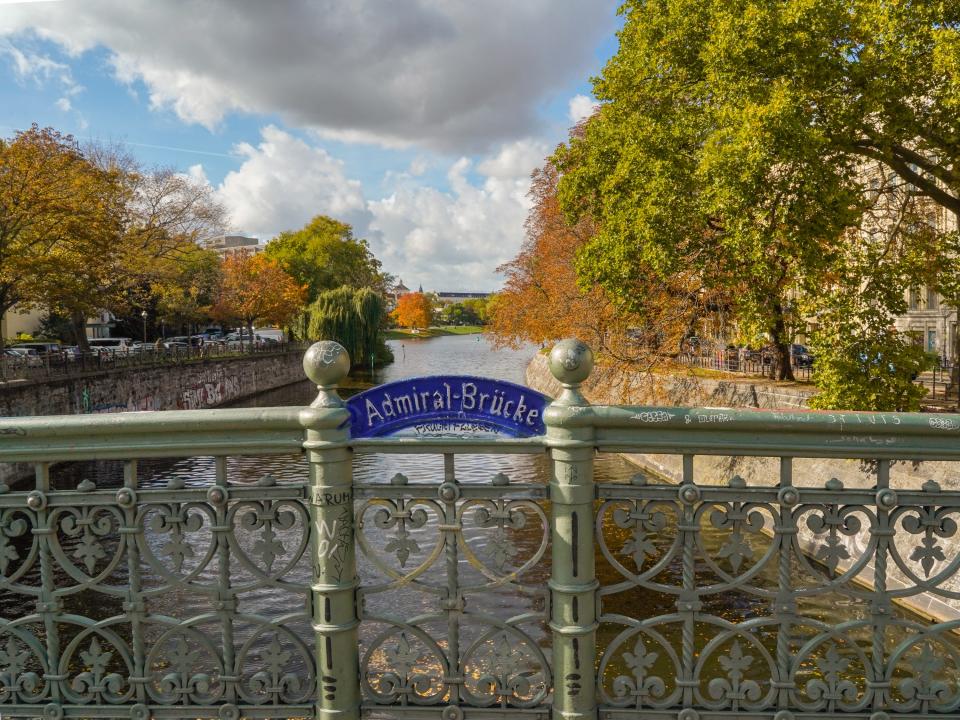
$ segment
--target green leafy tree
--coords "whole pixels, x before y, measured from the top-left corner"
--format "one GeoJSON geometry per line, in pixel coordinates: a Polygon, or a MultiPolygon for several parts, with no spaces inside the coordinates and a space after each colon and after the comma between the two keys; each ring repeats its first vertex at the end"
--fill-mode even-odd
{"type": "Polygon", "coordinates": [[[925,220],[927,203],[893,183],[881,186],[878,181],[873,206],[866,215],[862,227],[846,233],[844,250],[822,282],[819,293],[807,295],[802,308],[817,321],[809,343],[816,359],[815,378],[821,392],[811,400],[811,406],[826,409],[847,409],[917,411],[927,390],[914,382],[920,373],[932,366],[935,359],[894,327],[895,318],[908,310],[903,289],[926,283],[936,263],[930,254],[945,246],[935,228],[925,220]]]}
{"type": "Polygon", "coordinates": [[[308,307],[309,327],[309,338],[316,340],[334,340],[345,346],[354,364],[362,364],[373,356],[383,357],[386,352],[381,332],[386,316],[386,307],[382,296],[369,288],[354,288],[343,286],[334,290],[324,292],[308,307]]]}
{"type": "Polygon", "coordinates": [[[875,163],[912,187],[912,191],[954,214],[960,210],[960,34],[960,5],[945,3],[894,3],[883,0],[628,0],[621,9],[626,18],[617,52],[593,86],[602,107],[554,158],[564,174],[558,194],[570,218],[592,217],[598,230],[579,256],[578,270],[585,282],[596,282],[626,308],[637,304],[629,289],[640,274],[668,277],[685,267],[701,275],[703,286],[732,298],[731,308],[738,323],[767,335],[779,350],[778,377],[790,378],[788,351],[799,298],[815,296],[843,258],[845,231],[859,226],[870,203],[861,182],[863,168],[875,163]]]}
{"type": "Polygon", "coordinates": [[[366,240],[354,238],[350,225],[319,214],[300,230],[283,232],[268,243],[264,251],[267,256],[278,261],[284,269],[300,284],[306,286],[309,300],[313,301],[323,292],[345,286],[353,288],[368,287],[383,294],[385,290],[386,277],[381,270],[381,264],[373,255],[366,240]]]}
{"type": "Polygon", "coordinates": [[[223,275],[221,259],[215,251],[194,246],[177,257],[168,259],[151,284],[150,293],[155,300],[156,314],[176,325],[194,325],[210,317],[211,310],[219,296],[223,275]]]}

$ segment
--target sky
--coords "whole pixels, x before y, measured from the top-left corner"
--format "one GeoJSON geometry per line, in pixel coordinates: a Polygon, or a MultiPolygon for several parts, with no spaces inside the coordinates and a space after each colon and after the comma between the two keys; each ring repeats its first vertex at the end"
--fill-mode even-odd
{"type": "Polygon", "coordinates": [[[210,185],[227,210],[232,232],[268,240],[281,231],[300,228],[316,215],[325,214],[350,223],[389,272],[414,289],[493,292],[503,283],[495,268],[515,256],[523,240],[530,174],[593,106],[590,80],[616,50],[617,0],[0,0],[0,137],[35,123],[75,135],[78,139],[123,144],[147,166],[172,167],[210,185]]]}

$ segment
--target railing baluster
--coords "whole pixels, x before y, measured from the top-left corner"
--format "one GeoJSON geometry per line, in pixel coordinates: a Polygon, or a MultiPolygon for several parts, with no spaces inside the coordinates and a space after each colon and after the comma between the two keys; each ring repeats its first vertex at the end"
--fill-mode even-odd
{"type": "Polygon", "coordinates": [[[695,562],[696,539],[699,528],[696,521],[696,504],[699,499],[699,493],[694,482],[693,467],[693,456],[685,453],[682,458],[682,479],[679,495],[682,505],[679,528],[682,546],[682,589],[677,599],[677,609],[683,623],[681,630],[681,663],[682,675],[677,680],[678,685],[682,687],[682,703],[684,707],[692,707],[694,703],[693,693],[698,681],[694,674],[695,654],[695,624],[700,605],[696,587],[695,562]]]}
{"type": "Polygon", "coordinates": [[[555,720],[596,717],[596,592],[599,585],[596,575],[594,550],[595,490],[593,475],[593,427],[565,428],[568,419],[581,415],[589,404],[578,389],[592,368],[592,353],[583,343],[562,340],[550,354],[550,370],[564,388],[564,392],[546,411],[544,417],[553,465],[550,482],[552,558],[550,586],[551,594],[551,618],[554,691],[552,716],[555,720]]]}
{"type": "MultiPolygon", "coordinates": [[[[231,531],[227,519],[229,507],[228,502],[213,503],[216,517],[215,537],[217,545],[218,565],[218,592],[217,611],[221,619],[223,658],[223,664],[226,677],[222,678],[225,686],[224,700],[231,703],[237,701],[237,685],[240,681],[241,669],[236,667],[233,618],[236,612],[237,599],[231,588],[230,574],[231,555],[229,541],[231,531]]],[[[215,461],[215,487],[222,490],[224,501],[228,497],[227,460],[226,456],[216,456],[215,461]]]]}
{"type": "Polygon", "coordinates": [[[136,459],[124,462],[123,479],[123,488],[117,492],[117,502],[124,514],[124,521],[119,533],[125,535],[129,584],[127,598],[122,608],[129,618],[131,627],[131,649],[133,654],[134,674],[128,679],[134,688],[137,703],[147,703],[146,685],[149,681],[146,665],[146,647],[144,637],[143,624],[146,613],[145,603],[142,594],[142,579],[138,538],[141,532],[137,525],[137,516],[138,508],[136,491],[138,483],[138,467],[136,459]]]}
{"type": "Polygon", "coordinates": [[[871,660],[873,681],[868,683],[868,690],[873,690],[873,707],[875,711],[886,710],[890,684],[886,677],[886,655],[885,648],[886,630],[892,608],[890,598],[887,592],[887,568],[888,546],[894,531],[890,526],[890,511],[897,505],[897,494],[889,488],[890,472],[890,460],[879,460],[877,468],[877,486],[876,505],[877,525],[874,532],[877,538],[874,562],[874,592],[871,604],[871,613],[873,629],[871,660]]]}
{"type": "MultiPolygon", "coordinates": [[[[447,615],[448,646],[447,652],[450,668],[445,682],[450,694],[448,701],[449,705],[457,705],[461,699],[464,678],[461,666],[460,653],[460,615],[463,610],[463,604],[459,583],[459,560],[457,543],[460,530],[457,526],[457,511],[456,502],[459,492],[453,489],[449,494],[449,500],[441,493],[444,504],[444,533],[447,584],[447,596],[444,610],[447,615]]],[[[451,453],[444,453],[444,483],[456,487],[455,456],[451,453]]]]}
{"type": "Polygon", "coordinates": [[[314,344],[304,357],[304,368],[309,378],[318,386],[319,394],[313,404],[301,414],[301,421],[306,429],[305,446],[310,467],[309,506],[314,567],[312,589],[313,625],[316,635],[317,691],[316,720],[357,720],[360,716],[360,707],[357,589],[353,516],[352,471],[352,451],[347,447],[349,414],[336,391],[336,384],[345,377],[350,367],[349,357],[337,343],[327,341],[314,344]]]}
{"type": "Polygon", "coordinates": [[[792,482],[793,462],[791,457],[780,457],[779,498],[779,515],[775,517],[774,540],[778,545],[777,595],[774,601],[773,613],[780,619],[777,637],[776,656],[776,665],[778,677],[772,680],[777,688],[777,706],[782,710],[786,710],[790,707],[791,693],[795,686],[790,680],[792,657],[790,643],[792,624],[796,617],[796,603],[793,594],[791,564],[794,538],[796,533],[793,517],[793,508],[799,499],[799,495],[792,482]]]}
{"type": "Polygon", "coordinates": [[[50,535],[56,531],[51,525],[47,505],[50,488],[49,463],[41,462],[35,464],[36,489],[28,495],[26,503],[36,516],[33,532],[39,536],[39,548],[41,591],[38,604],[38,612],[43,618],[46,637],[47,671],[45,679],[49,684],[49,700],[58,708],[50,711],[56,713],[63,696],[60,683],[66,679],[66,675],[60,675],[60,641],[57,620],[60,614],[61,602],[55,595],[56,583],[54,563],[50,540],[50,535]]]}

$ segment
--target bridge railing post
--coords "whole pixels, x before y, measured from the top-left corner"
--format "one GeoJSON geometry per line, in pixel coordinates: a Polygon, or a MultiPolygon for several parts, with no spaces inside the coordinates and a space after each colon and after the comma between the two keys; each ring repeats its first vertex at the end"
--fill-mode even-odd
{"type": "Polygon", "coordinates": [[[307,501],[310,511],[313,576],[311,589],[312,623],[315,634],[317,694],[315,720],[357,720],[360,716],[358,618],[356,600],[358,584],[354,542],[351,452],[347,446],[349,414],[335,387],[349,373],[350,361],[346,350],[336,342],[322,341],[310,346],[303,361],[306,374],[318,386],[319,396],[301,415],[301,423],[306,429],[305,447],[310,468],[310,480],[307,501]]]}
{"type": "Polygon", "coordinates": [[[567,420],[588,411],[589,404],[580,391],[580,385],[589,375],[593,365],[592,351],[578,340],[563,340],[550,353],[549,364],[551,372],[565,390],[547,409],[544,417],[552,461],[550,485],[552,553],[552,567],[550,579],[553,681],[553,719],[560,720],[595,718],[597,714],[595,666],[597,617],[596,596],[598,585],[594,558],[595,487],[593,475],[593,427],[567,427],[567,420]]]}

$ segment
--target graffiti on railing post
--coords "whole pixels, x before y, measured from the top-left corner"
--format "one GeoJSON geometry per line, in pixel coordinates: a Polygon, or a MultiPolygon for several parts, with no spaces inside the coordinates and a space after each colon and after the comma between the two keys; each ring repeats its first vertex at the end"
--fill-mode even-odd
{"type": "Polygon", "coordinates": [[[336,385],[349,373],[350,363],[346,350],[333,341],[323,341],[313,345],[304,357],[304,368],[308,377],[318,386],[319,394],[311,408],[304,410],[301,417],[306,430],[305,446],[310,467],[309,504],[313,555],[312,614],[316,640],[317,680],[316,720],[352,720],[359,717],[360,693],[358,674],[359,658],[357,629],[359,624],[355,600],[357,584],[353,521],[352,464],[351,452],[345,445],[348,435],[346,424],[350,416],[336,392],[336,385]]]}

